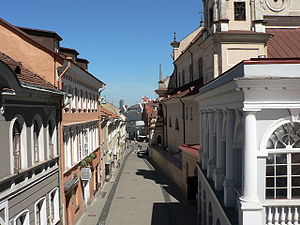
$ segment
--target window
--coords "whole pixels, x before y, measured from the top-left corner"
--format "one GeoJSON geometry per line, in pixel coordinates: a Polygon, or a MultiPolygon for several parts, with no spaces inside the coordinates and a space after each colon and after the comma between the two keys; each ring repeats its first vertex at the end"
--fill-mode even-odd
{"type": "Polygon", "coordinates": [[[183,69],[182,74],[182,85],[186,84],[185,83],[185,71],[183,69]]]}
{"type": "Polygon", "coordinates": [[[88,129],[84,129],[83,132],[83,142],[84,152],[84,156],[88,155],[89,151],[89,147],[88,134],[88,129]]]}
{"type": "Polygon", "coordinates": [[[56,188],[50,192],[49,197],[49,206],[50,214],[49,218],[50,220],[50,224],[57,224],[57,223],[59,220],[59,197],[58,188],[56,188]]]}
{"type": "Polygon", "coordinates": [[[193,109],[191,105],[190,110],[190,120],[193,120],[193,109]]]}
{"type": "Polygon", "coordinates": [[[29,211],[27,210],[25,211],[20,213],[14,220],[14,225],[29,225],[29,211]]]}
{"type": "Polygon", "coordinates": [[[13,153],[14,169],[14,173],[18,172],[21,168],[21,130],[20,125],[18,121],[15,121],[13,128],[13,153]]]}
{"type": "Polygon", "coordinates": [[[269,152],[266,162],[266,199],[300,199],[300,131],[300,123],[290,122],[292,123],[286,123],[277,128],[271,135],[267,143],[267,149],[269,152]]]}
{"type": "Polygon", "coordinates": [[[190,82],[194,81],[193,80],[193,66],[191,65],[189,66],[189,70],[190,82]]]}
{"type": "Polygon", "coordinates": [[[83,157],[82,148],[82,141],[81,130],[79,129],[78,128],[77,133],[78,151],[78,158],[80,161],[83,157]]]}
{"type": "Polygon", "coordinates": [[[246,19],[246,13],[245,2],[234,2],[234,19],[237,21],[245,21],[246,19]]]}
{"type": "Polygon", "coordinates": [[[33,126],[33,142],[34,158],[34,162],[38,162],[40,157],[39,156],[39,139],[40,129],[38,124],[36,120],[35,119],[33,126]]]}
{"type": "Polygon", "coordinates": [[[185,109],[186,109],[185,115],[185,119],[188,120],[188,107],[187,105],[185,109]]]}
{"type": "Polygon", "coordinates": [[[211,27],[213,24],[213,15],[214,17],[213,12],[213,5],[209,10],[209,26],[211,27]]]}
{"type": "Polygon", "coordinates": [[[181,73],[179,73],[178,78],[178,87],[182,86],[181,85],[181,73]]]}
{"type": "Polygon", "coordinates": [[[170,116],[169,119],[169,127],[172,127],[172,120],[170,116]]]}
{"type": "Polygon", "coordinates": [[[35,224],[38,225],[42,225],[47,224],[46,206],[45,202],[45,198],[42,199],[35,204],[35,224]]]}
{"type": "Polygon", "coordinates": [[[179,123],[177,118],[176,117],[175,124],[175,129],[178,130],[179,130],[179,123]]]}
{"type": "Polygon", "coordinates": [[[200,83],[201,81],[203,85],[203,67],[202,58],[199,58],[198,61],[198,73],[200,81],[200,83]]]}
{"type": "Polygon", "coordinates": [[[55,146],[56,140],[55,129],[55,125],[53,121],[53,120],[50,119],[48,123],[48,135],[49,133],[48,141],[48,145],[49,151],[48,149],[49,155],[49,157],[52,158],[57,154],[55,151],[56,150],[55,146]]]}

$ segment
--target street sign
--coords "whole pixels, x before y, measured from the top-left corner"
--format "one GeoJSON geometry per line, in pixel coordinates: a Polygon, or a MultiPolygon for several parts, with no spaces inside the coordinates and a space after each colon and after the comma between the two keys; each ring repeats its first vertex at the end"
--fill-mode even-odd
{"type": "Polygon", "coordinates": [[[91,169],[89,168],[81,168],[80,174],[81,176],[81,180],[90,180],[90,179],[92,175],[91,169]]]}

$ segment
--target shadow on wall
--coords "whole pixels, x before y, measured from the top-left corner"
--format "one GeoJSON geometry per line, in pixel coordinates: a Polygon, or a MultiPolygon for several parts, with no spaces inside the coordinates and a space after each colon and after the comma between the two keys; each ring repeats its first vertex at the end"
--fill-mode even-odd
{"type": "Polygon", "coordinates": [[[152,217],[151,225],[196,225],[197,223],[197,216],[195,207],[192,209],[183,205],[183,204],[179,202],[175,202],[173,203],[155,203],[153,204],[152,217]]]}

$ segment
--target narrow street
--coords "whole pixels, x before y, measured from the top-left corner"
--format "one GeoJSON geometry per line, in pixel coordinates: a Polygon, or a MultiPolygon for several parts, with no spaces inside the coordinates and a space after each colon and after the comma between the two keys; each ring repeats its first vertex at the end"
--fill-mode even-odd
{"type": "MultiPolygon", "coordinates": [[[[191,225],[196,224],[196,207],[182,200],[182,198],[177,190],[167,182],[166,178],[156,171],[148,161],[147,159],[137,157],[132,151],[126,157],[114,182],[108,197],[98,220],[98,224],[115,225],[191,225]]],[[[146,148],[144,143],[143,149],[146,148]]]]}

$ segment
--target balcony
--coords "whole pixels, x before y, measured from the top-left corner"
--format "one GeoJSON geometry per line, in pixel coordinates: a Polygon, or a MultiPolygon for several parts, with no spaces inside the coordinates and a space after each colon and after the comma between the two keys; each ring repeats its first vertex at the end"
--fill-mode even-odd
{"type": "Polygon", "coordinates": [[[298,225],[300,221],[299,222],[300,201],[298,200],[292,200],[294,201],[286,200],[275,200],[273,201],[268,201],[268,203],[264,204],[266,219],[266,225],[277,225],[281,224],[288,225],[298,225]]]}

